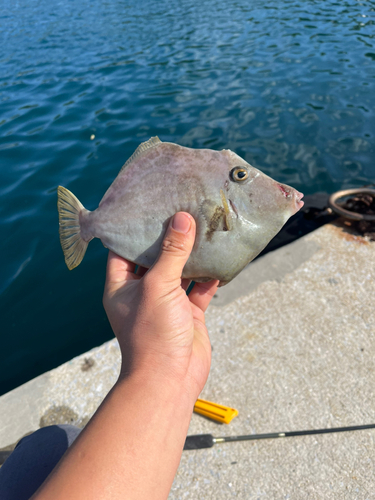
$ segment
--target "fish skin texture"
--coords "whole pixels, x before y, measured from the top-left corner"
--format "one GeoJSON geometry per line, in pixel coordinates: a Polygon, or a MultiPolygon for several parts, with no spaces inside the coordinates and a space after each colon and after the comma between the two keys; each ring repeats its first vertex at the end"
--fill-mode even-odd
{"type": "Polygon", "coordinates": [[[191,149],[153,138],[141,145],[120,172],[103,197],[97,209],[91,212],[85,209],[79,211],[80,237],[87,243],[94,237],[100,238],[104,245],[117,254],[141,266],[150,267],[157,257],[165,231],[171,217],[178,211],[188,212],[194,217],[197,227],[196,238],[192,253],[183,271],[183,277],[200,282],[218,278],[222,284],[228,283],[258,254],[279,231],[292,214],[297,212],[303,204],[300,200],[303,195],[289,186],[278,183],[255,168],[230,150],[217,151],[206,149],[191,149]],[[247,174],[246,180],[234,178],[233,171],[237,166],[247,174]]]}

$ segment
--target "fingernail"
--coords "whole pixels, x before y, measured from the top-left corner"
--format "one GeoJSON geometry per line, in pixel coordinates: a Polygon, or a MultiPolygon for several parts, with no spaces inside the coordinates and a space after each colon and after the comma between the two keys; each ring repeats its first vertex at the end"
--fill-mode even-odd
{"type": "Polygon", "coordinates": [[[189,217],[183,213],[178,213],[173,217],[172,224],[172,228],[177,231],[183,233],[187,234],[189,232],[191,225],[191,221],[189,217]]]}

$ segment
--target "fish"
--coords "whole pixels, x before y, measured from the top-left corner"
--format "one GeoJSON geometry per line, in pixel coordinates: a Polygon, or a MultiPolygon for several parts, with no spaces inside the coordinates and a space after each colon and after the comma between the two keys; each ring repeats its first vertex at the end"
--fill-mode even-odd
{"type": "Polygon", "coordinates": [[[182,277],[198,282],[206,282],[214,279],[220,281],[220,286],[227,284],[258,255],[280,230],[287,220],[303,206],[302,193],[287,185],[279,183],[251,165],[231,150],[194,149],[167,142],[163,142],[157,137],[153,137],[140,145],[126,162],[94,211],[87,210],[73,193],[62,186],[58,187],[59,233],[66,264],[70,270],[78,266],[84,257],[89,242],[94,238],[99,238],[105,247],[122,257],[142,267],[150,268],[157,258],[167,226],[172,216],[179,211],[189,212],[196,220],[196,237],[192,252],[183,270],[182,277]]]}

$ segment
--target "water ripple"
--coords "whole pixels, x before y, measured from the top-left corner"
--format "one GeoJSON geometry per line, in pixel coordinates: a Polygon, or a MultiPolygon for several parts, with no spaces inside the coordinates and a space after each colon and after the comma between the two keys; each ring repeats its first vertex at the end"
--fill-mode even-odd
{"type": "Polygon", "coordinates": [[[33,0],[1,3],[0,42],[2,49],[0,69],[0,131],[1,259],[8,264],[3,268],[1,317],[3,330],[9,333],[0,349],[0,393],[108,338],[112,333],[100,308],[105,252],[97,241],[92,243],[82,267],[70,274],[64,267],[57,233],[56,188],[61,183],[74,191],[90,209],[94,208],[122,165],[140,143],[151,136],[193,147],[230,148],[277,180],[291,184],[306,193],[358,186],[374,180],[375,22],[375,2],[319,0],[262,0],[252,5],[243,0],[209,0],[162,3],[154,0],[81,2],[33,0]]]}

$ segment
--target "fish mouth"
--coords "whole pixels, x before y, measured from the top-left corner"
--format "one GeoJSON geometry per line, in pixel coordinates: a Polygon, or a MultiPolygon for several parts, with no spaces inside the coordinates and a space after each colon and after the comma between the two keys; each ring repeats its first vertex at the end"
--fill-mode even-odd
{"type": "Polygon", "coordinates": [[[288,186],[281,184],[277,184],[277,186],[285,198],[293,199],[294,205],[295,210],[294,213],[298,212],[304,205],[304,203],[302,200],[304,194],[288,186]]]}
{"type": "Polygon", "coordinates": [[[304,201],[303,203],[302,199],[304,196],[304,194],[297,191],[295,191],[295,202],[298,210],[300,210],[304,205],[304,201]]]}

